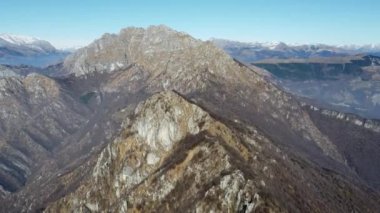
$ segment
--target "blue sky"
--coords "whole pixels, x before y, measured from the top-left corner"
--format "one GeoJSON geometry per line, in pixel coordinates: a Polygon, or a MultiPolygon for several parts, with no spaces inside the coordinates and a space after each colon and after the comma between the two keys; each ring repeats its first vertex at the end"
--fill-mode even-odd
{"type": "Polygon", "coordinates": [[[107,32],[116,33],[122,28],[129,26],[138,26],[145,27],[150,25],[163,24],[181,31],[185,31],[197,38],[206,39],[213,37],[244,41],[282,41],[290,43],[360,44],[380,44],[380,0],[202,0],[175,0],[58,0],[0,0],[0,32],[34,36],[48,40],[58,47],[68,47],[87,44],[107,32]]]}

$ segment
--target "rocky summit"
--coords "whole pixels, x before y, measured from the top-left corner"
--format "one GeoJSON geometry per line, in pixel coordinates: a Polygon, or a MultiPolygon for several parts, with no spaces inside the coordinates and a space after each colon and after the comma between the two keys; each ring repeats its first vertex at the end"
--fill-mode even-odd
{"type": "Polygon", "coordinates": [[[379,185],[376,177],[380,165],[368,163],[377,159],[375,152],[379,150],[378,135],[378,122],[325,110],[306,104],[280,88],[259,68],[246,66],[231,57],[212,43],[198,40],[185,33],[176,31],[165,26],[152,26],[147,28],[125,28],[118,34],[108,34],[72,54],[61,64],[34,73],[20,72],[20,68],[7,66],[0,69],[0,100],[2,104],[0,120],[0,204],[5,212],[372,212],[376,212],[380,205],[379,185]],[[355,133],[350,136],[338,137],[334,132],[342,130],[355,133]],[[358,146],[373,151],[365,157],[358,146]],[[373,141],[362,146],[362,140],[373,141]],[[49,73],[49,77],[40,73],[49,73]]]}

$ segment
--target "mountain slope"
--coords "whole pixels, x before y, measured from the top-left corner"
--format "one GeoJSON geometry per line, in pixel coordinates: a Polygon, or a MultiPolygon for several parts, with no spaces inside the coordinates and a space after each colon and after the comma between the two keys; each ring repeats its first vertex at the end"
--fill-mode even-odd
{"type": "Polygon", "coordinates": [[[378,178],[380,174],[380,157],[378,154],[380,151],[380,145],[379,141],[380,135],[380,120],[374,120],[364,119],[352,114],[346,114],[339,112],[326,109],[321,109],[317,107],[305,105],[305,107],[308,111],[312,120],[320,130],[332,140],[333,140],[337,147],[345,157],[349,166],[354,169],[356,173],[360,175],[369,185],[376,189],[380,189],[380,183],[378,178]]]}
{"type": "Polygon", "coordinates": [[[81,125],[85,122],[82,114],[86,114],[86,109],[78,105],[63,89],[57,82],[47,77],[34,73],[26,76],[14,75],[0,78],[0,104],[1,104],[0,117],[0,186],[6,194],[17,191],[25,185],[28,179],[39,167],[41,162],[52,158],[51,152],[63,139],[71,134],[81,125]]]}
{"type": "Polygon", "coordinates": [[[63,212],[110,211],[120,212],[133,211],[152,212],[156,211],[175,212],[181,211],[188,212],[230,211],[239,212],[264,211],[275,212],[325,212],[352,211],[371,212],[378,202],[357,187],[353,188],[338,175],[328,171],[319,170],[307,162],[298,161],[297,157],[284,154],[278,147],[272,145],[268,138],[259,134],[256,129],[241,128],[226,125],[212,117],[205,111],[172,92],[164,92],[155,95],[139,105],[131,118],[125,120],[126,126],[120,135],[94,159],[95,165],[92,171],[92,176],[79,187],[75,192],[52,204],[47,208],[45,212],[63,212]],[[323,196],[318,192],[323,190],[323,196]]]}
{"type": "Polygon", "coordinates": [[[149,28],[145,30],[140,28],[128,28],[121,31],[119,35],[107,35],[85,48],[68,57],[64,64],[64,69],[69,73],[79,76],[88,74],[95,75],[102,73],[113,73],[114,81],[103,89],[110,95],[122,91],[135,92],[130,85],[140,85],[140,89],[151,94],[162,90],[173,89],[189,97],[196,97],[197,101],[217,114],[221,114],[260,126],[271,135],[279,140],[287,140],[295,139],[307,148],[314,144],[322,149],[324,153],[342,161],[341,157],[334,150],[333,145],[316,130],[308,117],[303,112],[297,102],[252,70],[233,61],[230,57],[210,43],[193,39],[189,35],[177,32],[163,26],[149,28]],[[281,126],[282,132],[271,132],[274,126],[281,126]],[[224,108],[214,107],[224,102],[224,108]],[[307,141],[311,142],[310,146],[306,145],[307,141]],[[304,135],[300,139],[298,135],[304,135]]]}

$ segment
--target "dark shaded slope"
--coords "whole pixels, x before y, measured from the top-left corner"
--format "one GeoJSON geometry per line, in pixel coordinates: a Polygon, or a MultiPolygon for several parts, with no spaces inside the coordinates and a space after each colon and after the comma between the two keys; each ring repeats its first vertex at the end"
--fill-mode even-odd
{"type": "Polygon", "coordinates": [[[364,180],[371,186],[380,191],[380,179],[379,181],[380,173],[380,132],[364,127],[365,123],[371,123],[371,121],[357,117],[351,116],[350,121],[346,120],[347,116],[341,113],[335,115],[327,114],[328,110],[324,110],[325,113],[320,112],[323,110],[313,110],[307,107],[312,120],[322,132],[328,136],[334,143],[347,160],[347,164],[364,180]]]}

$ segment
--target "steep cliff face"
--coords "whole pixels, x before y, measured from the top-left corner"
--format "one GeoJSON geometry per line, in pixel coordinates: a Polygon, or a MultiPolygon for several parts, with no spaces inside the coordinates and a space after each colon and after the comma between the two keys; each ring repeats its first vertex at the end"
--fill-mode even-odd
{"type": "Polygon", "coordinates": [[[152,212],[176,212],[180,211],[191,212],[207,212],[211,211],[234,212],[251,212],[255,211],[286,212],[356,211],[369,212],[378,204],[371,195],[367,195],[358,188],[352,187],[340,176],[328,171],[319,170],[307,161],[302,161],[296,156],[287,154],[254,128],[243,128],[234,123],[226,124],[210,116],[207,112],[173,92],[163,92],[153,96],[139,105],[132,116],[125,119],[123,132],[94,159],[95,164],[88,180],[72,193],[48,206],[45,212],[84,212],[91,211],[100,212],[104,211],[119,212],[133,211],[152,212]],[[321,189],[324,193],[320,194],[321,189]]]}
{"type": "Polygon", "coordinates": [[[375,119],[366,119],[354,114],[345,113],[341,112],[318,107],[304,103],[300,104],[307,109],[309,111],[313,111],[318,112],[324,116],[334,119],[349,123],[349,124],[354,125],[373,132],[380,133],[380,121],[375,119]]]}

